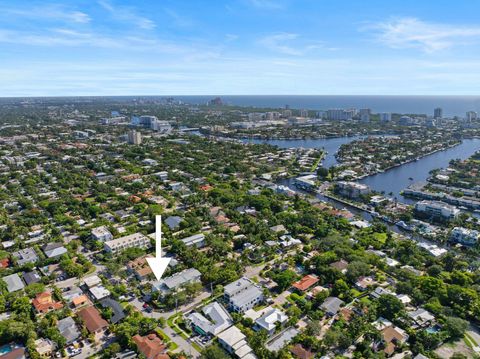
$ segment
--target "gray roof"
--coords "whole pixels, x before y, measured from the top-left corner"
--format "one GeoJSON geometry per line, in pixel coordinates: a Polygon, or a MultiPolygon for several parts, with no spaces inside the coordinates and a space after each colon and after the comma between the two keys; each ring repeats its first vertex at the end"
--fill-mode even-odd
{"type": "Polygon", "coordinates": [[[33,263],[37,261],[38,257],[34,249],[32,248],[26,248],[12,253],[12,256],[17,259],[16,260],[17,264],[21,266],[28,263],[33,263]]]}
{"type": "Polygon", "coordinates": [[[78,338],[80,337],[80,333],[76,324],[72,317],[66,317],[66,318],[59,320],[57,324],[57,327],[61,335],[66,339],[68,345],[74,341],[78,338]]]}
{"type": "Polygon", "coordinates": [[[25,286],[23,282],[17,273],[16,273],[9,275],[2,278],[2,280],[6,283],[8,292],[14,292],[23,289],[25,286]]]}
{"type": "Polygon", "coordinates": [[[60,256],[66,253],[67,253],[67,248],[63,247],[62,243],[49,243],[43,247],[43,250],[45,254],[48,258],[52,258],[60,256]]]}
{"type": "Polygon", "coordinates": [[[23,276],[23,278],[26,284],[28,285],[33,283],[37,283],[41,281],[41,278],[37,271],[33,270],[34,271],[24,273],[23,276]]]}
{"type": "Polygon", "coordinates": [[[258,286],[252,285],[245,290],[235,295],[230,298],[230,303],[235,306],[239,308],[241,308],[245,305],[263,296],[262,290],[257,287],[258,286]]]}
{"type": "Polygon", "coordinates": [[[107,307],[112,309],[113,313],[112,317],[110,318],[110,322],[114,324],[118,323],[120,321],[125,318],[125,314],[122,307],[119,302],[109,298],[107,298],[100,301],[101,305],[105,308],[107,308],[107,307]]]}
{"type": "Polygon", "coordinates": [[[207,334],[216,335],[231,326],[233,323],[232,319],[226,310],[218,302],[214,302],[205,306],[202,310],[205,316],[196,312],[192,313],[187,317],[190,322],[197,327],[207,334]]]}
{"type": "Polygon", "coordinates": [[[328,297],[323,303],[320,308],[330,314],[336,314],[339,310],[341,306],[341,305],[345,303],[340,299],[336,297],[328,297]]]}
{"type": "Polygon", "coordinates": [[[224,287],[224,293],[230,296],[234,295],[239,292],[240,292],[253,285],[253,282],[249,279],[245,277],[243,277],[229,284],[224,287]]]}
{"type": "Polygon", "coordinates": [[[152,284],[155,288],[159,289],[168,290],[177,289],[183,285],[187,283],[193,282],[200,281],[201,274],[198,270],[194,268],[190,268],[182,271],[164,279],[153,283],[152,284]]]}
{"type": "Polygon", "coordinates": [[[182,220],[182,218],[178,216],[170,216],[165,220],[165,224],[167,224],[170,229],[174,229],[178,227],[180,224],[182,220]]]}

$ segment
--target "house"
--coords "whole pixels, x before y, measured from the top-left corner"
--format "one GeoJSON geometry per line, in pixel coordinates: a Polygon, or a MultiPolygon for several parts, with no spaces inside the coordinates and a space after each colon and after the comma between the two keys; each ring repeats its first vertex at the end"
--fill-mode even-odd
{"type": "Polygon", "coordinates": [[[25,286],[23,282],[17,273],[16,273],[9,275],[2,278],[2,280],[6,283],[8,292],[10,293],[18,291],[23,289],[25,286]]]}
{"type": "Polygon", "coordinates": [[[178,216],[170,216],[163,222],[171,229],[169,230],[174,230],[179,227],[182,220],[182,218],[178,216]]]}
{"type": "Polygon", "coordinates": [[[80,295],[72,299],[71,303],[73,304],[74,308],[78,308],[90,303],[90,302],[87,296],[83,294],[84,295],[80,295]]]}
{"type": "Polygon", "coordinates": [[[100,304],[105,308],[109,308],[111,309],[113,314],[112,315],[110,319],[109,319],[112,324],[115,324],[119,322],[125,318],[125,314],[123,309],[119,302],[115,300],[110,298],[107,298],[102,300],[101,299],[100,304]]]}
{"type": "Polygon", "coordinates": [[[222,332],[218,336],[218,341],[222,348],[223,348],[229,353],[236,356],[238,358],[243,359],[256,358],[253,354],[253,352],[249,345],[247,344],[246,337],[236,326],[231,326],[231,327],[222,332]]]}
{"type": "Polygon", "coordinates": [[[194,268],[190,268],[174,274],[174,275],[152,283],[152,289],[156,291],[161,291],[165,293],[175,290],[181,289],[184,285],[188,283],[192,283],[201,282],[201,274],[198,270],[194,268]]]}
{"type": "Polygon", "coordinates": [[[480,232],[470,229],[460,227],[456,227],[451,231],[450,238],[451,242],[459,243],[464,245],[471,246],[475,245],[478,241],[480,237],[480,232]]]}
{"type": "Polygon", "coordinates": [[[327,297],[320,307],[328,316],[332,317],[336,315],[344,303],[342,300],[336,297],[327,297]]]}
{"type": "Polygon", "coordinates": [[[22,277],[26,284],[27,285],[34,284],[32,283],[37,283],[41,281],[41,277],[40,276],[36,270],[34,270],[32,271],[23,273],[22,277]]]}
{"type": "Polygon", "coordinates": [[[170,358],[168,354],[166,354],[167,348],[163,341],[155,334],[153,333],[146,336],[141,336],[137,334],[134,336],[132,338],[135,343],[137,347],[138,352],[139,352],[147,359],[168,359],[170,358]]]}
{"type": "Polygon", "coordinates": [[[238,280],[229,284],[224,287],[224,298],[228,303],[229,309],[236,312],[243,313],[248,310],[252,308],[262,302],[263,302],[264,298],[262,291],[258,286],[249,279],[245,277],[243,277],[238,280]]]}
{"type": "Polygon", "coordinates": [[[111,292],[106,288],[102,285],[99,285],[89,288],[89,291],[95,300],[101,300],[110,296],[111,292]]]}
{"type": "Polygon", "coordinates": [[[83,291],[78,287],[74,286],[70,288],[72,289],[62,292],[62,296],[67,303],[71,303],[73,300],[74,299],[82,295],[83,295],[83,291]]]}
{"type": "Polygon", "coordinates": [[[18,266],[22,266],[29,263],[34,263],[38,261],[38,256],[33,248],[26,248],[12,253],[13,259],[14,257],[18,266]]]}
{"type": "Polygon", "coordinates": [[[43,293],[39,293],[32,301],[32,304],[37,312],[40,313],[44,314],[49,312],[53,310],[57,310],[63,308],[63,306],[62,302],[56,301],[53,299],[52,294],[51,292],[41,292],[43,293]]]}
{"type": "Polygon", "coordinates": [[[100,277],[96,275],[94,275],[84,278],[84,284],[89,288],[91,288],[101,284],[102,282],[100,277]]]}
{"type": "Polygon", "coordinates": [[[129,235],[108,241],[104,242],[104,248],[107,252],[114,253],[125,250],[125,249],[134,247],[139,248],[149,248],[151,244],[150,239],[141,233],[135,233],[130,235],[129,235]]]}
{"type": "Polygon", "coordinates": [[[393,354],[397,346],[404,343],[408,340],[408,334],[403,330],[395,326],[389,326],[381,330],[381,335],[383,339],[383,342],[385,346],[384,351],[387,356],[389,356],[393,354]]]}
{"type": "Polygon", "coordinates": [[[276,233],[286,233],[287,231],[285,227],[283,226],[285,225],[278,225],[270,227],[270,230],[276,233]]]}
{"type": "Polygon", "coordinates": [[[57,328],[62,336],[66,339],[66,344],[68,345],[72,343],[80,337],[80,333],[76,324],[72,317],[67,317],[63,319],[62,319],[57,322],[57,328]]]}
{"type": "Polygon", "coordinates": [[[41,338],[36,340],[35,339],[34,346],[35,344],[35,349],[40,356],[44,358],[51,358],[54,351],[56,347],[54,343],[49,339],[45,339],[41,338]]]}
{"type": "Polygon", "coordinates": [[[3,269],[8,268],[10,266],[10,262],[9,258],[2,258],[4,259],[0,259],[0,268],[3,269]]]}
{"type": "Polygon", "coordinates": [[[331,262],[329,266],[332,268],[336,269],[342,273],[346,274],[348,266],[348,262],[342,259],[340,260],[332,263],[331,262]]]}
{"type": "Polygon", "coordinates": [[[133,260],[127,263],[127,269],[135,275],[137,279],[141,280],[145,279],[153,274],[153,272],[150,266],[147,261],[145,255],[144,257],[140,257],[133,260]]]}
{"type": "Polygon", "coordinates": [[[426,310],[422,308],[420,308],[412,312],[408,312],[408,316],[413,320],[415,324],[414,327],[419,328],[425,328],[430,326],[435,323],[435,318],[431,313],[426,310]]]}
{"type": "Polygon", "coordinates": [[[108,323],[102,318],[98,310],[94,306],[90,306],[83,309],[78,312],[78,316],[82,319],[88,331],[93,334],[101,334],[108,327],[108,323]]]}
{"type": "Polygon", "coordinates": [[[50,243],[46,245],[42,248],[42,249],[47,258],[55,258],[59,257],[68,252],[66,248],[61,244],[63,243],[50,243]]]}
{"type": "Polygon", "coordinates": [[[386,289],[382,287],[376,287],[375,290],[370,293],[370,296],[375,299],[377,299],[381,297],[383,295],[396,295],[396,294],[388,289],[386,289]]]}
{"type": "Polygon", "coordinates": [[[205,235],[201,233],[200,234],[196,234],[180,240],[188,247],[194,246],[198,248],[201,248],[205,246],[205,235]]]}
{"type": "Polygon", "coordinates": [[[291,348],[290,351],[294,356],[300,359],[310,359],[314,358],[315,354],[309,350],[305,349],[301,344],[297,344],[291,348]]]}
{"type": "Polygon", "coordinates": [[[214,337],[232,325],[233,321],[228,312],[217,302],[213,302],[202,308],[203,315],[196,312],[190,314],[185,318],[194,331],[202,335],[214,337]]]}
{"type": "Polygon", "coordinates": [[[304,276],[303,278],[298,281],[293,283],[292,286],[297,290],[301,292],[303,292],[307,290],[311,287],[318,283],[319,279],[314,275],[309,274],[309,275],[304,276]]]}
{"type": "Polygon", "coordinates": [[[108,241],[113,239],[113,237],[112,233],[108,230],[107,226],[102,226],[92,229],[91,233],[92,237],[94,240],[103,242],[108,241]]]}
{"type": "Polygon", "coordinates": [[[288,321],[288,317],[285,313],[280,310],[276,308],[272,308],[266,312],[256,320],[253,329],[257,331],[261,330],[265,330],[269,335],[273,335],[278,325],[282,326],[288,321]]]}
{"type": "Polygon", "coordinates": [[[360,291],[364,291],[368,289],[368,288],[376,283],[372,277],[368,276],[366,277],[360,277],[356,283],[355,282],[355,287],[360,291]]]}

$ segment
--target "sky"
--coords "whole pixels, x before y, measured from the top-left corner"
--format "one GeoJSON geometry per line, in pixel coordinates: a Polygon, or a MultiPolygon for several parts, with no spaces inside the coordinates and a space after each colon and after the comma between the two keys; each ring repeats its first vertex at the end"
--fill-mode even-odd
{"type": "Polygon", "coordinates": [[[472,0],[229,0],[147,0],[49,1],[0,0],[0,96],[155,95],[459,95],[478,95],[480,80],[480,24],[478,20],[480,2],[472,0]]]}

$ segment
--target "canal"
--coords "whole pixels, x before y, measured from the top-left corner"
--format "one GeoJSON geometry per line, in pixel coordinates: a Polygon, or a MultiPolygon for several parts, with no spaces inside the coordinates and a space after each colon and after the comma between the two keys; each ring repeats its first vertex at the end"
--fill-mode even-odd
{"type": "MultiPolygon", "coordinates": [[[[363,178],[359,182],[363,183],[375,190],[397,198],[399,201],[410,204],[415,202],[410,199],[402,196],[399,193],[414,182],[425,181],[429,175],[429,172],[434,169],[447,167],[451,159],[466,159],[480,149],[480,138],[474,138],[472,139],[465,139],[460,145],[420,158],[419,160],[402,165],[381,173],[363,178]]],[[[323,164],[326,168],[338,164],[335,155],[341,145],[359,139],[365,138],[365,136],[298,140],[263,140],[257,139],[243,140],[253,143],[265,143],[277,146],[281,148],[323,148],[328,152],[323,164]]]]}

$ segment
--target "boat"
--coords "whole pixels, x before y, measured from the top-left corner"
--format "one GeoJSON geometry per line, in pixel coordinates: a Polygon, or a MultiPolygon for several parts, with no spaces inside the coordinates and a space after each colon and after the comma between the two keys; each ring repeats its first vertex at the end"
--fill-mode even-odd
{"type": "Polygon", "coordinates": [[[411,181],[415,180],[411,177],[407,178],[411,181]]]}

